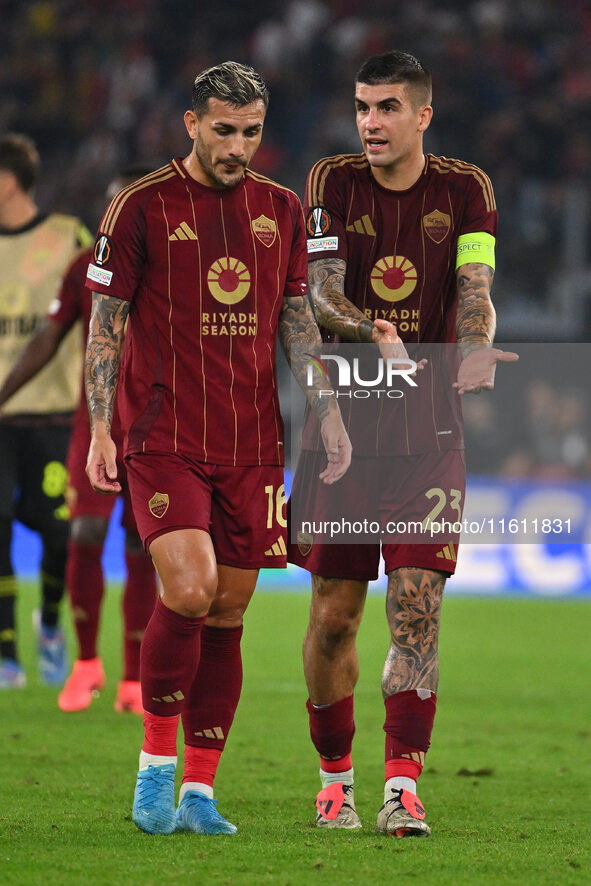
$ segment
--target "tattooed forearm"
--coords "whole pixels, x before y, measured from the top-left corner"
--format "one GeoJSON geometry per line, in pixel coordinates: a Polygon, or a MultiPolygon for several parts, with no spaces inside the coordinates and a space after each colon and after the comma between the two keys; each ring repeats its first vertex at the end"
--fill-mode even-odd
{"type": "Polygon", "coordinates": [[[436,691],[438,680],[438,662],[437,653],[441,603],[446,577],[439,572],[406,567],[394,570],[389,577],[386,609],[391,635],[391,642],[382,677],[382,690],[384,698],[401,691],[420,688],[436,691]]]}
{"type": "Polygon", "coordinates": [[[319,324],[337,334],[346,341],[369,343],[374,341],[374,324],[344,296],[344,284],[346,269],[346,261],[336,258],[315,260],[309,264],[309,283],[310,291],[319,324]]]}
{"type": "Polygon", "coordinates": [[[125,322],[129,311],[129,302],[113,297],[93,292],[93,302],[85,360],[85,382],[91,428],[98,422],[104,422],[108,433],[111,429],[115,396],[123,342],[125,322]]]}
{"type": "Polygon", "coordinates": [[[457,281],[458,299],[456,326],[457,337],[462,358],[466,357],[472,350],[486,346],[491,346],[494,339],[496,324],[496,315],[490,296],[490,292],[494,275],[494,270],[485,264],[471,263],[461,266],[458,271],[457,281]]]}
{"type": "Polygon", "coordinates": [[[284,299],[279,318],[279,339],[291,370],[319,419],[322,420],[335,405],[334,398],[319,395],[323,383],[314,376],[314,388],[307,387],[307,368],[311,357],[305,352],[323,343],[309,301],[307,297],[292,297],[284,299]]]}

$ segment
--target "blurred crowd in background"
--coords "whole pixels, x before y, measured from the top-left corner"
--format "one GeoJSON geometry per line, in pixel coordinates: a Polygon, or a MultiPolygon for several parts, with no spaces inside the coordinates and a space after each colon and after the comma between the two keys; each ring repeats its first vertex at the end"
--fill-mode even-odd
{"type": "MultiPolygon", "coordinates": [[[[465,396],[463,406],[467,470],[472,475],[493,475],[516,481],[536,479],[546,481],[588,481],[591,477],[591,431],[590,392],[588,379],[584,378],[578,387],[571,379],[555,384],[542,374],[540,378],[528,380],[523,387],[517,386],[507,376],[506,385],[512,388],[509,396],[502,383],[494,393],[480,396],[465,396]]],[[[588,365],[589,361],[588,345],[583,351],[588,365]]]]}
{"type": "MultiPolygon", "coordinates": [[[[0,55],[0,131],[23,131],[35,138],[44,161],[38,197],[42,208],[77,214],[94,230],[103,211],[105,186],[121,166],[142,161],[160,165],[190,148],[181,115],[190,104],[192,82],[197,71],[228,57],[254,65],[267,78],[271,99],[264,139],[253,166],[303,195],[307,170],[322,156],[359,150],[352,99],[354,74],[366,56],[396,47],[417,55],[433,73],[435,114],[426,139],[426,150],[480,165],[494,184],[500,218],[494,300],[498,311],[498,341],[591,341],[591,3],[587,0],[224,0],[161,0],[0,0],[3,51],[0,55]]],[[[543,394],[533,392],[533,413],[542,412],[543,394]]],[[[479,399],[473,415],[488,411],[479,399]]],[[[581,398],[587,431],[587,398],[581,398]]],[[[559,407],[569,410],[563,397],[559,407]]]]}

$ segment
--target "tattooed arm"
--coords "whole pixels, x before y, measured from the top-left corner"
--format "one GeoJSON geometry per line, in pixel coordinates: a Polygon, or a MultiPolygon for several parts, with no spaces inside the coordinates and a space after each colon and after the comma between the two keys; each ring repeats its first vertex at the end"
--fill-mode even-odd
{"type": "Polygon", "coordinates": [[[346,271],[346,261],[338,258],[316,259],[308,265],[309,287],[318,323],[338,335],[345,341],[357,343],[369,343],[388,344],[401,342],[394,325],[384,320],[371,321],[344,295],[344,286],[346,271]]]}
{"type": "Polygon", "coordinates": [[[315,380],[313,388],[306,384],[309,356],[304,352],[323,343],[307,296],[294,297],[284,298],[279,318],[279,338],[289,366],[321,424],[321,433],[328,460],[328,466],[319,476],[326,484],[331,484],[343,476],[349,466],[351,457],[351,446],[335,397],[323,391],[321,382],[315,380]]]}
{"type": "Polygon", "coordinates": [[[478,393],[484,389],[491,390],[494,386],[494,380],[497,362],[512,362],[518,359],[518,354],[506,352],[492,346],[496,327],[496,316],[490,295],[494,272],[492,268],[486,264],[470,263],[459,267],[457,273],[458,309],[457,307],[456,332],[462,361],[458,374],[458,379],[454,386],[460,394],[467,392],[478,393]]]}
{"type": "Polygon", "coordinates": [[[121,487],[117,480],[116,457],[116,448],[110,436],[113,417],[113,413],[124,335],[125,323],[130,307],[130,302],[102,294],[94,293],[85,361],[85,382],[91,429],[91,440],[86,469],[91,484],[96,491],[108,494],[121,492],[121,487]]]}
{"type": "Polygon", "coordinates": [[[462,357],[466,357],[471,351],[492,346],[496,327],[496,315],[490,294],[494,273],[493,269],[485,264],[470,263],[458,268],[457,275],[458,306],[457,310],[456,327],[457,337],[462,357]]]}

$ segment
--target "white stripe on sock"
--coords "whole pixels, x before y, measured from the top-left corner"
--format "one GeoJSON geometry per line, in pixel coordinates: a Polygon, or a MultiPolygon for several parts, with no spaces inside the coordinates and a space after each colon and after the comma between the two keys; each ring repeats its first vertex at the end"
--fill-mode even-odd
{"type": "Polygon", "coordinates": [[[328,785],[341,782],[347,785],[353,785],[354,781],[354,770],[353,768],[340,772],[327,772],[320,768],[319,773],[321,779],[322,787],[327,787],[328,785]]]}
{"type": "Polygon", "coordinates": [[[401,789],[409,791],[411,793],[416,795],[417,784],[416,781],[408,777],[400,776],[396,776],[387,780],[385,784],[385,802],[391,798],[391,790],[397,790],[401,789]]]}
{"type": "Polygon", "coordinates": [[[177,756],[167,756],[150,754],[141,749],[139,760],[139,771],[147,769],[149,765],[156,766],[171,764],[177,765],[177,756]]]}
{"type": "Polygon", "coordinates": [[[204,783],[192,782],[186,782],[181,785],[179,796],[179,803],[180,803],[188,791],[197,791],[203,794],[210,799],[213,799],[214,795],[213,787],[204,783]]]}

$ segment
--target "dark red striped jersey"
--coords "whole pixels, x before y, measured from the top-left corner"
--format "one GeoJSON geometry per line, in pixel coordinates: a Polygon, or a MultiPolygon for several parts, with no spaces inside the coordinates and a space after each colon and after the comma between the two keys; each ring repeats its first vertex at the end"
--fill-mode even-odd
{"type": "Polygon", "coordinates": [[[306,239],[301,206],[295,194],[249,169],[237,187],[226,190],[208,188],[190,177],[179,158],[174,161],[122,190],[112,201],[101,222],[87,281],[89,289],[131,301],[121,370],[119,406],[126,439],[125,452],[176,452],[204,462],[234,465],[283,464],[283,427],[279,409],[275,355],[279,313],[284,298],[307,294],[306,239]]]}
{"type": "MultiPolygon", "coordinates": [[[[458,239],[462,234],[481,232],[497,237],[497,213],[492,185],[486,174],[473,164],[427,154],[422,174],[412,187],[404,191],[387,190],[376,181],[364,153],[324,158],[313,167],[307,179],[305,207],[309,262],[334,257],[346,260],[345,296],[371,320],[382,318],[395,324],[403,341],[410,344],[454,343],[457,305],[456,263],[458,239]]],[[[340,402],[356,454],[371,455],[386,454],[401,454],[457,448],[462,445],[460,401],[451,386],[454,370],[452,349],[428,347],[429,366],[416,378],[423,393],[379,409],[379,426],[375,434],[364,420],[353,421],[348,403],[340,402]]],[[[326,341],[335,341],[335,336],[323,331],[326,341]]],[[[413,348],[413,353],[420,356],[420,349],[413,348]]]]}

